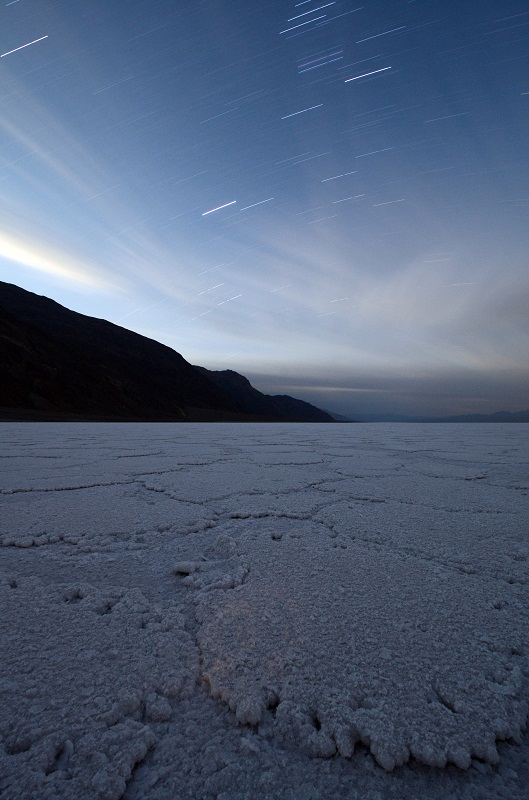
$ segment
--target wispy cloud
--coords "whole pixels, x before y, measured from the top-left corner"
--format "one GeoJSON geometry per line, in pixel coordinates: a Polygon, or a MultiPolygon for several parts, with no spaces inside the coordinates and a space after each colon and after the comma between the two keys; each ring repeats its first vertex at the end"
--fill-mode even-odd
{"type": "Polygon", "coordinates": [[[43,242],[14,237],[5,233],[0,230],[0,257],[7,260],[44,273],[54,278],[59,278],[103,290],[115,289],[116,285],[111,284],[103,275],[96,264],[84,263],[71,254],[55,251],[43,242]]]}

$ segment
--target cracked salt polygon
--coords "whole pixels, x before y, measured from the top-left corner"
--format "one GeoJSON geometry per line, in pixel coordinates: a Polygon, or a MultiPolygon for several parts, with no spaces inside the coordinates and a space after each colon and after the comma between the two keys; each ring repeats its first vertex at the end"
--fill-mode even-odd
{"type": "Polygon", "coordinates": [[[155,725],[171,719],[173,702],[191,692],[197,676],[198,656],[194,642],[184,629],[175,608],[156,609],[137,588],[101,590],[89,584],[46,586],[36,578],[9,579],[0,573],[1,630],[3,643],[0,677],[1,708],[0,731],[5,746],[0,753],[1,796],[9,800],[105,797],[111,800],[122,796],[135,765],[141,762],[156,740],[155,725]]]}
{"type": "Polygon", "coordinates": [[[496,761],[496,741],[517,735],[526,722],[528,585],[526,427],[512,426],[112,425],[11,425],[4,426],[1,552],[6,579],[0,582],[2,657],[0,661],[0,791],[3,800],[102,800],[187,797],[292,800],[315,798],[364,800],[384,797],[526,799],[529,764],[527,742],[498,744],[502,762],[493,768],[480,758],[496,761]],[[448,759],[464,768],[473,753],[472,769],[432,771],[417,764],[386,776],[365,751],[367,747],[387,769],[411,756],[427,764],[442,764],[448,759]]]}
{"type": "Polygon", "coordinates": [[[311,756],[351,755],[357,741],[367,745],[379,763],[388,771],[412,758],[432,766],[444,766],[448,761],[466,769],[472,757],[497,763],[496,739],[519,738],[525,726],[528,708],[519,646],[529,634],[526,616],[499,617],[491,602],[497,582],[445,568],[442,581],[430,562],[357,543],[349,543],[346,550],[333,548],[327,530],[299,521],[305,549],[293,537],[283,534],[280,540],[241,533],[238,546],[241,559],[252,568],[240,591],[210,592],[201,596],[196,616],[201,624],[198,636],[204,660],[204,673],[213,695],[227,703],[241,724],[258,725],[274,710],[276,728],[287,738],[294,738],[311,756]]]}

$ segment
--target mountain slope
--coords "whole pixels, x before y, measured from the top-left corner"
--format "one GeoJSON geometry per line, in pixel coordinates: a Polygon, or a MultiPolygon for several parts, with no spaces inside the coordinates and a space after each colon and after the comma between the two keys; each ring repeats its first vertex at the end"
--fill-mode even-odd
{"type": "Polygon", "coordinates": [[[197,365],[196,369],[206,376],[234,402],[238,404],[242,410],[249,414],[264,415],[281,420],[296,419],[300,421],[309,421],[328,422],[333,420],[329,414],[306,402],[286,395],[266,395],[256,390],[244,376],[232,370],[212,371],[197,365]]]}
{"type": "MultiPolygon", "coordinates": [[[[235,394],[227,394],[202,371],[189,364],[179,353],[164,345],[106,321],[74,312],[45,297],[39,296],[14,285],[0,282],[0,405],[4,418],[65,418],[169,421],[275,419],[265,411],[247,412],[235,394]]],[[[288,414],[288,420],[298,421],[296,414],[288,414]]]]}

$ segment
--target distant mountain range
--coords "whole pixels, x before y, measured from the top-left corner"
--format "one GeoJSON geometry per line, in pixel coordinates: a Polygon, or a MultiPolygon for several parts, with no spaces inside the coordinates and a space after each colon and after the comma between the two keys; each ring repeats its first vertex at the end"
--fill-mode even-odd
{"type": "MultiPolygon", "coordinates": [[[[493,423],[497,422],[506,423],[512,423],[529,422],[529,410],[515,412],[501,411],[490,414],[471,414],[440,417],[419,417],[388,413],[366,414],[355,415],[355,421],[360,422],[397,422],[420,423],[493,423]]],[[[342,421],[352,421],[347,419],[342,417],[342,421]]],[[[337,420],[337,415],[332,414],[333,418],[337,420]]]]}
{"type": "Polygon", "coordinates": [[[334,422],[330,415],[310,404],[285,395],[271,396],[259,393],[243,375],[230,370],[216,372],[191,365],[178,353],[165,345],[106,321],[71,311],[52,300],[0,281],[0,419],[49,420],[168,421],[273,421],[334,422]]]}

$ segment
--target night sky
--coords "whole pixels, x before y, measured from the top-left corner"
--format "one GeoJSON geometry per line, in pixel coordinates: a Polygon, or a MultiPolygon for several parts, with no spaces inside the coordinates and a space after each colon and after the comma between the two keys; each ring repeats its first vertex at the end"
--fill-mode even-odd
{"type": "Polygon", "coordinates": [[[529,407],[529,10],[526,0],[438,0],[285,2],[90,0],[11,0],[0,11],[0,278],[49,297],[75,310],[109,320],[170,345],[192,363],[243,372],[261,391],[292,394],[339,413],[390,411],[418,414],[511,411],[529,407]]]}

